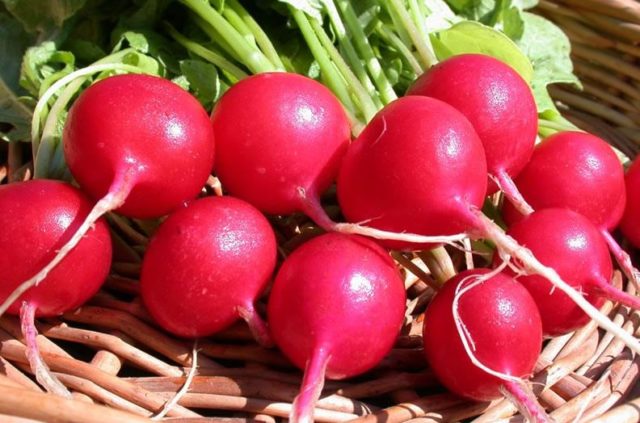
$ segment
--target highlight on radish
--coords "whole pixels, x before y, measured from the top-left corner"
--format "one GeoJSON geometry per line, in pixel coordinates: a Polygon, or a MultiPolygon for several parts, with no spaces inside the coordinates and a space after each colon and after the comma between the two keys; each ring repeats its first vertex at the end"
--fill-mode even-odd
{"type": "Polygon", "coordinates": [[[452,392],[475,401],[490,401],[505,395],[512,399],[524,416],[535,422],[550,421],[543,409],[528,390],[525,380],[532,374],[542,346],[542,324],[536,303],[526,289],[512,278],[502,273],[485,269],[475,269],[462,272],[446,282],[425,310],[423,333],[424,351],[431,368],[440,382],[452,392]]]}
{"type": "Polygon", "coordinates": [[[17,182],[0,186],[0,262],[0,301],[9,302],[7,313],[20,316],[22,331],[27,347],[27,358],[37,380],[47,391],[70,397],[68,390],[51,374],[39,354],[36,339],[37,333],[34,318],[56,316],[79,307],[97,292],[107,277],[110,268],[112,255],[111,238],[106,221],[102,217],[96,220],[77,245],[40,283],[23,292],[16,300],[11,297],[20,283],[37,272],[56,255],[56,251],[70,239],[90,212],[93,203],[79,190],[66,182],[39,179],[23,182],[17,182]]]}
{"type": "Polygon", "coordinates": [[[294,402],[291,420],[299,422],[309,422],[313,420],[314,405],[321,393],[325,377],[332,379],[342,379],[360,374],[374,367],[391,349],[399,333],[403,321],[406,297],[402,279],[388,253],[373,241],[359,236],[329,233],[307,241],[287,257],[278,272],[269,297],[267,308],[268,321],[275,343],[294,364],[305,371],[301,389],[294,402]]]}
{"type": "Polygon", "coordinates": [[[262,345],[270,345],[271,341],[266,326],[255,309],[254,304],[270,279],[275,269],[276,261],[276,239],[269,222],[257,209],[242,200],[226,196],[201,198],[174,212],[163,222],[149,243],[143,260],[140,279],[141,297],[154,320],[165,330],[182,337],[198,338],[212,335],[227,327],[239,318],[245,319],[256,338],[262,345]]]}
{"type": "Polygon", "coordinates": [[[480,54],[461,54],[449,58],[430,68],[415,81],[406,94],[428,96],[445,102],[460,111],[471,123],[480,137],[485,150],[489,177],[487,194],[493,194],[500,188],[509,200],[518,207],[526,209],[527,205],[515,186],[512,179],[522,170],[532,155],[537,135],[538,119],[536,104],[531,89],[525,80],[510,66],[491,56],[480,54]]]}
{"type": "Polygon", "coordinates": [[[71,251],[99,218],[107,212],[114,211],[129,217],[147,218],[164,216],[198,195],[213,168],[214,150],[213,132],[207,113],[197,99],[177,85],[163,78],[139,74],[126,74],[108,77],[94,84],[82,92],[70,109],[64,128],[63,138],[65,158],[72,175],[83,191],[97,202],[83,222],[50,262],[41,264],[43,268],[35,270],[0,307],[0,315],[10,306],[14,299],[31,286],[36,285],[71,251]]]}

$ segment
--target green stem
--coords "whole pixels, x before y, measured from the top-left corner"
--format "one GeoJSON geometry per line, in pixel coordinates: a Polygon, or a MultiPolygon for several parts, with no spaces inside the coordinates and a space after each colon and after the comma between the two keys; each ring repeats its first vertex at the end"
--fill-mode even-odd
{"type": "Polygon", "coordinates": [[[237,80],[240,80],[248,76],[248,74],[219,54],[204,47],[198,43],[187,38],[181,34],[176,30],[169,23],[165,24],[165,28],[172,38],[188,50],[201,57],[223,70],[237,80]]]}
{"type": "Polygon", "coordinates": [[[334,92],[348,111],[355,116],[356,109],[351,99],[347,88],[345,82],[324,50],[304,12],[290,6],[289,9],[292,16],[296,22],[313,56],[318,63],[329,88],[334,92]]]}
{"type": "Polygon", "coordinates": [[[236,51],[242,62],[245,65],[250,69],[252,73],[258,73],[278,70],[259,49],[252,47],[236,29],[216,10],[203,0],[179,0],[181,2],[219,31],[222,38],[236,51]]]}
{"type": "Polygon", "coordinates": [[[242,63],[242,59],[234,49],[229,45],[216,28],[212,26],[210,22],[207,21],[198,15],[193,14],[191,19],[210,39],[210,41],[229,57],[233,60],[237,62],[242,63]]]}
{"type": "MultiPolygon", "coordinates": [[[[61,88],[75,80],[86,76],[100,72],[118,70],[135,73],[140,73],[141,69],[135,66],[118,63],[99,63],[75,71],[58,80],[48,88],[39,100],[34,109],[31,131],[32,137],[32,145],[36,155],[34,163],[35,169],[34,173],[39,175],[46,174],[47,169],[43,170],[37,168],[39,163],[48,163],[55,146],[50,143],[46,143],[45,150],[41,152],[43,145],[41,144],[40,131],[41,122],[44,115],[46,106],[50,98],[58,92],[61,88]],[[39,154],[44,154],[41,159],[39,154]]],[[[62,108],[55,112],[60,113],[62,108]]],[[[57,118],[55,114],[52,118],[57,118]]]]}
{"type": "Polygon", "coordinates": [[[346,82],[348,87],[360,105],[366,122],[368,122],[376,114],[379,109],[374,102],[339,52],[335,47],[332,42],[326,34],[320,23],[313,19],[309,20],[311,26],[315,32],[318,39],[342,76],[346,82]]]}
{"type": "Polygon", "coordinates": [[[237,0],[227,0],[227,5],[234,9],[235,13],[237,13],[245,23],[252,33],[259,47],[270,61],[277,67],[283,71],[285,67],[277,51],[266,34],[260,26],[246,10],[237,0]]]}
{"type": "MultiPolygon", "coordinates": [[[[345,0],[337,0],[340,10],[344,16],[345,21],[348,28],[352,35],[357,48],[366,65],[367,69],[372,77],[381,97],[383,103],[387,104],[396,99],[397,96],[391,84],[388,80],[373,50],[352,6],[351,1],[345,0]]],[[[331,0],[326,2],[333,4],[331,0]]]]}
{"type": "Polygon", "coordinates": [[[416,75],[420,75],[423,71],[422,67],[415,57],[407,47],[398,36],[391,31],[384,25],[379,25],[376,29],[378,33],[388,44],[396,49],[402,56],[406,62],[412,69],[416,75]]]}
{"type": "Polygon", "coordinates": [[[433,64],[437,63],[437,60],[430,44],[428,37],[424,40],[415,25],[405,7],[400,0],[390,0],[387,4],[397,15],[403,28],[405,28],[410,38],[417,50],[425,69],[430,68],[433,64]]]}
{"type": "Polygon", "coordinates": [[[344,51],[344,55],[350,66],[360,82],[367,91],[378,108],[382,108],[382,104],[378,98],[375,86],[369,77],[360,57],[359,57],[353,44],[348,34],[344,24],[332,0],[324,0],[325,9],[340,45],[344,51]]]}

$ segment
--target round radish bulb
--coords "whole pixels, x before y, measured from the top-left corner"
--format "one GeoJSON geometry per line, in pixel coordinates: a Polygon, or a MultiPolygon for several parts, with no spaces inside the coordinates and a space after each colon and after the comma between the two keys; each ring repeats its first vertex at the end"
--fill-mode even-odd
{"type": "MultiPolygon", "coordinates": [[[[197,196],[212,170],[214,150],[213,132],[206,111],[191,94],[170,81],[154,76],[133,74],[114,76],[101,80],[85,90],[71,107],[64,127],[63,138],[65,159],[73,176],[84,192],[98,201],[75,232],[49,262],[41,263],[43,268],[22,285],[29,287],[38,284],[77,244],[97,220],[107,212],[115,210],[127,216],[145,218],[162,216],[197,196]]],[[[11,303],[6,302],[0,306],[0,316],[11,303]]]]}
{"type": "Polygon", "coordinates": [[[158,217],[166,214],[197,196],[213,169],[214,149],[213,133],[206,111],[194,97],[176,84],[162,78],[146,75],[130,74],[110,77],[96,83],[83,92],[70,110],[63,134],[65,159],[73,176],[84,191],[97,200],[113,191],[113,183],[124,174],[129,174],[131,188],[124,202],[116,211],[122,215],[140,218],[158,217]]]}
{"type": "MultiPolygon", "coordinates": [[[[600,230],[617,262],[628,277],[638,283],[637,275],[630,258],[609,232],[618,225],[622,217],[627,199],[626,195],[623,168],[614,151],[605,141],[591,134],[580,132],[562,132],[550,136],[536,147],[530,161],[516,179],[517,188],[533,210],[556,207],[566,208],[576,211],[592,221],[600,230]]],[[[504,208],[504,219],[510,224],[524,218],[511,204],[507,203],[504,208]]]]}
{"type": "Polygon", "coordinates": [[[338,224],[338,230],[369,236],[383,240],[386,246],[393,248],[420,248],[431,243],[458,240],[465,237],[482,238],[492,241],[501,255],[516,258],[526,272],[539,274],[550,280],[556,288],[564,292],[582,309],[603,328],[621,339],[634,351],[640,352],[640,342],[611,321],[551,269],[542,263],[482,213],[480,209],[486,190],[487,175],[482,144],[468,120],[452,107],[439,100],[421,96],[408,96],[390,103],[376,115],[352,144],[345,156],[337,182],[337,196],[343,213],[350,222],[366,222],[370,227],[360,225],[338,224]]]}
{"type": "Polygon", "coordinates": [[[627,199],[627,203],[623,218],[620,225],[620,229],[625,236],[636,248],[640,248],[640,159],[636,159],[628,170],[625,177],[625,182],[627,199]]]}
{"type": "Polygon", "coordinates": [[[343,107],[331,91],[321,84],[302,75],[281,72],[277,73],[264,73],[246,78],[230,88],[217,103],[211,116],[216,142],[216,172],[223,186],[232,194],[249,202],[266,214],[288,214],[303,211],[323,227],[330,223],[320,206],[319,197],[335,179],[342,158],[350,141],[350,124],[343,107]]]}
{"type": "MultiPolygon", "coordinates": [[[[508,65],[490,56],[479,54],[465,54],[454,56],[439,63],[420,76],[409,89],[407,94],[428,96],[444,101],[455,108],[467,117],[477,132],[484,146],[489,174],[497,179],[506,194],[518,195],[507,190],[514,185],[511,180],[523,169],[533,152],[537,134],[538,120],[536,104],[530,88],[524,79],[508,65]]],[[[494,193],[499,187],[490,179],[488,185],[488,194],[494,193]]]]}
{"type": "MultiPolygon", "coordinates": [[[[550,208],[536,211],[510,227],[507,233],[522,245],[529,249],[541,262],[555,270],[568,283],[583,294],[588,301],[598,308],[603,304],[604,298],[613,296],[618,300],[626,297],[638,306],[640,302],[610,285],[613,268],[608,248],[597,227],[582,215],[567,209],[550,208]]],[[[540,275],[522,275],[517,278],[531,293],[537,304],[542,318],[544,333],[549,336],[556,336],[568,333],[586,324],[590,319],[573,301],[562,292],[553,289],[553,285],[540,275]]],[[[497,256],[493,263],[497,264],[501,261],[497,256]]],[[[509,269],[504,272],[514,275],[513,271],[509,269]]]]}
{"type": "MultiPolygon", "coordinates": [[[[585,216],[600,228],[610,230],[618,225],[623,211],[618,205],[625,198],[624,175],[623,168],[615,153],[605,141],[591,134],[580,132],[562,132],[553,135],[542,141],[535,149],[531,159],[515,180],[516,185],[524,197],[534,210],[553,207],[568,208],[585,216]]],[[[504,208],[505,219],[510,224],[523,218],[508,202],[504,208]]]]}
{"type": "Polygon", "coordinates": [[[208,197],[193,201],[187,207],[177,210],[165,220],[154,235],[146,251],[141,272],[141,297],[153,318],[166,330],[183,337],[202,337],[212,335],[227,327],[240,317],[246,320],[259,341],[268,345],[269,339],[266,329],[254,308],[254,303],[267,284],[275,268],[276,260],[276,239],[270,224],[258,210],[244,201],[229,197],[208,197]]]}
{"type": "Polygon", "coordinates": [[[0,186],[0,259],[0,299],[10,304],[8,312],[15,315],[20,314],[30,362],[38,381],[48,390],[63,395],[69,395],[65,387],[49,374],[38,353],[34,320],[36,316],[46,317],[59,315],[80,306],[96,293],[108,275],[112,254],[111,239],[105,219],[98,219],[78,244],[40,284],[27,290],[18,289],[21,282],[37,273],[56,253],[78,228],[91,209],[92,203],[76,188],[63,182],[40,179],[0,186]]]}
{"type": "Polygon", "coordinates": [[[296,366],[306,369],[300,394],[295,400],[292,418],[298,421],[311,421],[314,405],[321,392],[324,378],[341,379],[361,374],[376,365],[392,348],[403,321],[405,302],[404,284],[388,253],[374,242],[359,236],[329,233],[310,240],[293,252],[284,262],[276,277],[268,302],[268,320],[275,343],[296,366]]]}
{"type": "MultiPolygon", "coordinates": [[[[490,401],[501,397],[503,390],[518,398],[523,396],[515,379],[527,378],[531,375],[541,350],[542,340],[542,326],[537,306],[528,291],[511,277],[501,273],[491,275],[487,269],[476,269],[462,272],[446,282],[429,305],[424,316],[423,338],[426,357],[437,378],[452,392],[475,401],[490,401]],[[471,360],[470,351],[483,366],[494,372],[514,378],[510,381],[491,373],[471,360]],[[460,332],[453,314],[454,306],[458,313],[460,323],[467,329],[460,332]],[[467,350],[461,338],[466,331],[467,350]],[[473,286],[482,279],[487,279],[473,286]],[[453,302],[458,297],[457,304],[453,302]]],[[[533,404],[523,404],[533,414],[540,407],[533,404]]]]}
{"type": "MultiPolygon", "coordinates": [[[[468,210],[470,206],[480,207],[486,195],[487,172],[482,144],[471,124],[462,114],[442,101],[420,96],[408,96],[390,103],[376,115],[352,144],[344,159],[337,181],[338,202],[348,222],[366,222],[369,226],[385,230],[430,235],[449,235],[464,232],[473,221],[468,210]]],[[[429,244],[417,244],[387,240],[383,242],[385,246],[396,249],[427,248],[429,244]]]]}

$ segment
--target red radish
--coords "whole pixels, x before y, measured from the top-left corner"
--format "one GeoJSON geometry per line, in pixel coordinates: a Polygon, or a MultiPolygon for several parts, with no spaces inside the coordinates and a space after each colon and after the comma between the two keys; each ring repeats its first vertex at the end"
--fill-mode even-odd
{"type": "Polygon", "coordinates": [[[532,399],[527,398],[519,380],[531,376],[541,350],[542,340],[542,326],[539,312],[533,299],[526,289],[510,277],[502,273],[493,274],[487,269],[466,270],[450,279],[436,295],[425,312],[423,334],[425,353],[432,369],[442,384],[454,393],[476,401],[490,401],[502,396],[503,392],[516,398],[526,413],[532,416],[534,421],[547,420],[544,410],[532,399]]]}
{"type": "MultiPolygon", "coordinates": [[[[536,141],[538,121],[536,104],[530,88],[525,80],[508,65],[490,56],[479,54],[464,54],[452,57],[439,63],[420,76],[408,90],[407,94],[428,96],[444,101],[455,108],[467,117],[477,132],[484,146],[489,174],[496,179],[510,199],[520,197],[518,192],[508,188],[514,188],[512,180],[524,167],[530,158],[536,141]]],[[[494,193],[499,187],[489,179],[488,194],[494,193]]]]}
{"type": "MultiPolygon", "coordinates": [[[[40,179],[0,186],[0,258],[0,299],[5,300],[21,282],[35,273],[55,255],[57,250],[71,237],[91,210],[91,202],[76,188],[63,182],[40,179]]],[[[108,275],[112,255],[110,234],[105,219],[98,219],[77,245],[46,278],[20,296],[16,302],[11,302],[8,313],[21,316],[23,332],[28,349],[28,358],[37,380],[48,390],[64,395],[69,393],[57,379],[53,379],[38,353],[34,320],[36,316],[44,317],[55,316],[78,307],[96,293],[108,275]]]]}
{"type": "Polygon", "coordinates": [[[211,116],[216,142],[216,172],[223,186],[232,194],[249,202],[266,214],[290,214],[294,212],[305,212],[319,224],[326,226],[330,224],[320,205],[320,196],[335,179],[343,156],[350,141],[350,124],[343,107],[330,90],[318,82],[301,75],[280,72],[276,73],[264,73],[246,78],[231,87],[217,103],[211,116]]]}
{"type": "Polygon", "coordinates": [[[63,135],[65,158],[70,170],[82,189],[95,199],[100,199],[75,233],[50,262],[17,289],[0,308],[0,316],[18,295],[45,277],[74,247],[100,216],[114,209],[127,216],[140,217],[159,217],[197,196],[212,170],[214,149],[213,133],[206,111],[194,97],[177,85],[158,77],[136,74],[109,77],[96,83],[84,91],[71,108],[65,126],[63,135]]]}
{"type": "MultiPolygon", "coordinates": [[[[353,143],[343,161],[337,184],[338,201],[347,220],[351,222],[370,221],[369,226],[385,230],[432,235],[449,235],[462,233],[475,221],[468,211],[469,206],[478,208],[483,204],[486,190],[487,172],[482,144],[471,124],[462,114],[442,101],[420,96],[408,96],[392,102],[377,114],[353,143]]],[[[383,241],[384,246],[395,249],[425,247],[407,242],[383,241]]]]}
{"type": "MultiPolygon", "coordinates": [[[[622,339],[632,350],[640,352],[640,342],[608,319],[558,276],[554,270],[542,264],[527,250],[506,234],[479,210],[486,191],[486,173],[482,162],[483,150],[480,141],[467,119],[446,103],[428,97],[408,96],[391,103],[377,114],[353,143],[345,156],[337,182],[338,201],[348,221],[369,221],[370,226],[385,229],[383,233],[368,232],[359,227],[353,231],[380,238],[408,242],[418,247],[423,243],[434,242],[435,235],[450,235],[458,231],[460,235],[491,240],[498,248],[501,255],[515,258],[526,272],[541,274],[564,292],[601,326],[622,339]],[[393,231],[393,237],[389,236],[389,231],[393,231]]],[[[338,225],[344,232],[351,228],[347,225],[338,225]]]]}
{"type": "Polygon", "coordinates": [[[626,208],[620,226],[621,231],[624,235],[636,248],[640,248],[640,159],[635,159],[626,174],[625,181],[627,200],[626,208]]]}
{"type": "Polygon", "coordinates": [[[268,320],[275,343],[295,365],[306,370],[300,393],[295,401],[291,418],[295,421],[312,422],[314,405],[321,392],[325,376],[332,379],[341,379],[361,374],[376,365],[391,349],[399,332],[403,320],[406,297],[402,280],[388,253],[373,241],[358,236],[330,233],[310,240],[298,248],[286,259],[278,273],[271,292],[268,304],[268,320]]]}
{"type": "Polygon", "coordinates": [[[186,207],[173,212],[161,225],[149,244],[144,257],[141,273],[141,297],[153,318],[166,330],[183,337],[204,337],[218,332],[228,326],[240,317],[247,321],[259,341],[264,344],[270,343],[265,326],[254,308],[254,302],[265,287],[275,269],[276,259],[276,239],[270,224],[258,210],[244,201],[229,197],[208,197],[193,201],[186,207]]]}
{"type": "MultiPolygon", "coordinates": [[[[635,270],[628,255],[618,244],[609,232],[617,226],[622,218],[626,197],[623,168],[614,151],[604,140],[588,133],[568,131],[555,134],[547,138],[536,147],[530,161],[515,180],[517,187],[526,200],[534,210],[553,207],[569,208],[587,217],[599,228],[617,262],[628,277],[636,283],[635,270]]],[[[505,220],[510,224],[524,217],[511,205],[507,203],[504,208],[505,220]]]]}
{"type": "MultiPolygon", "coordinates": [[[[579,214],[568,209],[549,208],[536,211],[510,227],[507,233],[522,245],[529,249],[544,264],[554,269],[562,278],[579,291],[596,307],[600,307],[607,297],[636,309],[640,309],[640,298],[624,293],[611,285],[612,265],[607,245],[599,231],[590,220],[579,214]]],[[[540,311],[545,335],[556,336],[568,333],[586,324],[590,319],[572,300],[563,293],[553,289],[553,285],[540,275],[524,275],[517,278],[530,292],[534,298],[540,311]]],[[[501,260],[495,259],[496,264],[501,260]]]]}

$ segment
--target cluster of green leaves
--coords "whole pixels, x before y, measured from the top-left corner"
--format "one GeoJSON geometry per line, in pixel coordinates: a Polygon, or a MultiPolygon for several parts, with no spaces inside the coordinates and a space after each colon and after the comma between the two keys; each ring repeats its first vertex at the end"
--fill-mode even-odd
{"type": "Polygon", "coordinates": [[[62,127],[68,107],[80,91],[93,81],[118,72],[144,72],[169,78],[195,94],[205,107],[210,109],[225,89],[247,75],[266,71],[285,70],[304,74],[321,81],[336,93],[356,123],[364,124],[383,106],[404,93],[411,82],[428,67],[454,54],[476,52],[492,55],[511,65],[531,84],[542,119],[563,122],[547,92],[547,85],[556,82],[579,84],[572,72],[568,39],[553,23],[526,10],[536,5],[536,0],[363,0],[356,2],[345,0],[268,0],[257,2],[225,0],[0,0],[0,139],[7,141],[32,141],[38,176],[62,177],[65,169],[60,146],[62,127]]]}

